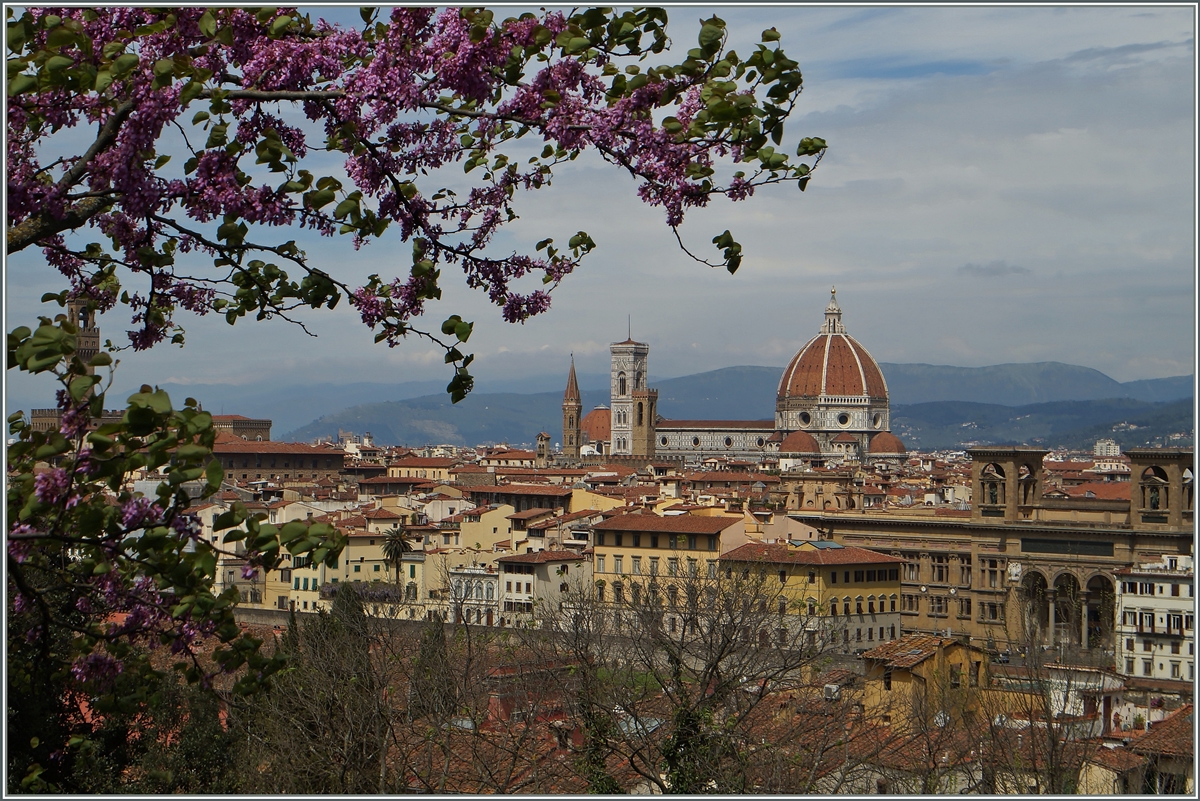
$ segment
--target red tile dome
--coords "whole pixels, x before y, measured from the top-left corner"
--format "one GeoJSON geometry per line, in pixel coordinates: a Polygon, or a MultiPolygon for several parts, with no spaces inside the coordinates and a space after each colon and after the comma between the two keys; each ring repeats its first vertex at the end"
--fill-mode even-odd
{"type": "Polygon", "coordinates": [[[581,419],[581,435],[586,443],[609,442],[611,434],[611,413],[609,407],[600,406],[595,408],[581,419]]]}
{"type": "Polygon", "coordinates": [[[800,349],[783,372],[777,394],[778,399],[797,398],[813,398],[833,396],[866,397],[886,402],[888,394],[885,380],[879,366],[863,346],[845,332],[841,322],[841,311],[834,296],[825,312],[825,320],[820,333],[800,349]]]}
{"type": "Polygon", "coordinates": [[[906,448],[901,440],[893,434],[885,431],[874,435],[870,442],[869,449],[869,453],[874,455],[889,454],[907,454],[906,448]]]}
{"type": "Polygon", "coordinates": [[[805,431],[796,431],[787,435],[782,442],[779,449],[780,454],[820,454],[820,446],[814,437],[805,431]]]}

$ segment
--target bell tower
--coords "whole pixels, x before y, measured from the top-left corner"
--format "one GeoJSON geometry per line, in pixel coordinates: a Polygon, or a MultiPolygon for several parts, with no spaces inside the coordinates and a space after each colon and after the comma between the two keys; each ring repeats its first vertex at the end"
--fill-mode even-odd
{"type": "Polygon", "coordinates": [[[94,374],[94,368],[88,363],[99,353],[100,339],[99,327],[95,323],[95,312],[89,309],[85,301],[76,299],[69,301],[67,307],[69,321],[78,328],[77,338],[77,354],[86,366],[88,375],[94,374]]]}
{"type": "Polygon", "coordinates": [[[574,458],[579,456],[581,441],[581,416],[582,404],[572,355],[570,369],[562,406],[563,412],[563,430],[562,451],[564,455],[574,458]]]}
{"type": "Polygon", "coordinates": [[[631,455],[638,457],[653,458],[655,454],[655,444],[658,389],[639,388],[632,391],[630,449],[631,455]]]}

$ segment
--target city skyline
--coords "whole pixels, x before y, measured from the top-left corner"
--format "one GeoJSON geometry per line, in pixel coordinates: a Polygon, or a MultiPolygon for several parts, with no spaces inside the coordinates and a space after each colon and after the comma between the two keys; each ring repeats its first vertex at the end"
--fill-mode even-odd
{"type": "MultiPolygon", "coordinates": [[[[633,183],[594,159],[582,159],[557,175],[554,187],[516,199],[521,219],[504,233],[504,245],[526,250],[546,235],[563,241],[582,227],[600,247],[557,291],[551,311],[520,326],[506,325],[485,297],[446,277],[446,299],[427,315],[427,328],[454,312],[475,321],[477,391],[486,392],[489,380],[564,372],[572,352],[581,374],[603,372],[609,343],[624,337],[630,317],[633,338],[653,344],[652,375],[661,379],[733,365],[781,365],[813,334],[831,285],[837,285],[847,329],[882,361],[977,366],[1014,362],[1061,361],[1097,369],[1120,381],[1188,374],[1194,362],[1194,20],[1191,8],[674,8],[670,9],[675,46],[691,41],[697,17],[717,13],[729,22],[731,46],[746,53],[763,28],[776,26],[785,49],[804,69],[807,84],[784,141],[821,135],[831,146],[806,193],[776,186],[741,204],[718,203],[690,216],[681,233],[691,250],[708,256],[710,237],[729,227],[745,247],[745,261],[736,277],[696,264],[680,251],[658,211],[641,206],[633,183]],[[1152,349],[1138,336],[1152,320],[1156,336],[1152,349]]],[[[116,388],[133,390],[140,382],[257,384],[297,379],[397,382],[450,379],[440,354],[414,340],[392,350],[377,345],[344,300],[337,310],[304,316],[316,339],[283,322],[226,324],[219,317],[180,319],[188,333],[188,346],[122,354],[116,388]]],[[[61,289],[37,252],[26,252],[6,264],[6,310],[10,329],[56,309],[38,304],[41,293],[61,289]]],[[[342,262],[347,275],[395,274],[398,243],[388,240],[354,252],[346,239],[299,240],[316,261],[342,262]]],[[[117,309],[100,318],[105,337],[120,342],[129,320],[117,309]]],[[[9,399],[39,397],[35,381],[10,374],[9,399]]],[[[353,23],[358,12],[342,8],[329,16],[353,23]]]]}

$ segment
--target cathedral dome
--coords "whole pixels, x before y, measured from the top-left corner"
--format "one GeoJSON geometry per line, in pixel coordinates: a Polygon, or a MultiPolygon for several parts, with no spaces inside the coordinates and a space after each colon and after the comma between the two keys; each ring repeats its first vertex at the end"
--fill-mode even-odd
{"type": "Polygon", "coordinates": [[[821,454],[820,445],[813,436],[803,431],[795,431],[786,436],[778,449],[781,454],[821,454]]]}
{"type": "Polygon", "coordinates": [[[584,442],[594,443],[601,442],[609,442],[611,435],[611,412],[607,406],[598,406],[581,419],[581,435],[584,442]]]}
{"type": "Polygon", "coordinates": [[[877,434],[873,436],[870,442],[869,451],[870,455],[906,455],[906,448],[901,440],[893,434],[885,431],[877,434]]]}
{"type": "Polygon", "coordinates": [[[793,398],[850,397],[865,398],[886,402],[888,393],[883,374],[875,361],[863,346],[847,334],[841,322],[841,311],[834,294],[825,312],[825,321],[819,334],[808,342],[798,351],[784,371],[777,392],[778,401],[793,398]]]}

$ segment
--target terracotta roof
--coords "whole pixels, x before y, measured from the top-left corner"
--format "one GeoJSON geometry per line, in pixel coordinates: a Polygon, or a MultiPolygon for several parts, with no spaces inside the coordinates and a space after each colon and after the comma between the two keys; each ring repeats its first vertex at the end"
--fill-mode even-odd
{"type": "Polygon", "coordinates": [[[553,515],[553,510],[537,508],[532,508],[523,511],[519,511],[506,517],[506,519],[517,520],[526,520],[541,517],[548,515],[553,515]]]}
{"type": "Polygon", "coordinates": [[[245,440],[240,437],[232,435],[218,435],[214,443],[213,454],[233,453],[276,454],[289,455],[293,454],[342,458],[344,454],[343,450],[327,445],[315,446],[301,443],[270,441],[245,440]]]}
{"type": "Polygon", "coordinates": [[[722,561],[753,562],[822,566],[827,565],[873,564],[898,564],[904,561],[901,558],[853,546],[844,546],[836,548],[792,548],[783,544],[751,543],[743,545],[721,556],[722,561]]]}
{"type": "Polygon", "coordinates": [[[842,432],[832,439],[832,442],[851,443],[858,443],[858,438],[848,432],[842,432]]]}
{"type": "Polygon", "coordinates": [[[459,464],[461,460],[443,457],[404,457],[390,463],[389,467],[428,468],[448,468],[459,464]]]}
{"type": "Polygon", "coordinates": [[[1135,753],[1151,756],[1165,756],[1192,759],[1194,751],[1193,704],[1187,704],[1162,721],[1151,724],[1150,730],[1130,747],[1135,753]]]}
{"type": "Polygon", "coordinates": [[[382,508],[367,510],[363,513],[363,517],[373,520],[378,520],[382,519],[393,520],[402,519],[404,516],[390,510],[382,508]]]}
{"type": "Polygon", "coordinates": [[[820,446],[813,436],[804,431],[796,431],[787,435],[783,440],[779,448],[780,454],[820,454],[820,446]]]}
{"type": "Polygon", "coordinates": [[[606,442],[610,440],[611,434],[611,411],[606,407],[597,407],[585,415],[581,422],[581,435],[586,435],[589,442],[606,442]]]}
{"type": "Polygon", "coordinates": [[[869,453],[874,454],[906,454],[907,450],[902,441],[892,433],[884,431],[873,436],[870,442],[869,449],[869,453]]]}
{"type": "Polygon", "coordinates": [[[529,525],[529,530],[543,530],[555,527],[561,524],[601,514],[598,510],[590,509],[585,509],[545,520],[540,520],[529,525]]]}
{"type": "Polygon", "coordinates": [[[1113,482],[1089,482],[1069,487],[1064,487],[1064,492],[1073,498],[1093,498],[1105,500],[1117,500],[1130,501],[1132,482],[1124,481],[1115,481],[1113,482]]]}
{"type": "Polygon", "coordinates": [[[626,514],[597,523],[593,528],[597,531],[619,531],[658,532],[696,534],[716,534],[742,521],[742,517],[680,515],[667,517],[661,517],[651,514],[626,514]]]}
{"type": "Polygon", "coordinates": [[[777,393],[778,398],[833,396],[869,397],[882,400],[887,398],[886,384],[878,365],[862,345],[844,333],[830,334],[822,333],[813,338],[800,349],[783,372],[777,393]]]}
{"type": "Polygon", "coordinates": [[[1137,768],[1146,763],[1145,758],[1124,747],[1102,747],[1097,749],[1084,758],[1090,761],[1116,772],[1123,773],[1137,768]]]}
{"type": "Polygon", "coordinates": [[[462,488],[464,492],[472,495],[487,494],[534,495],[563,497],[571,495],[572,490],[569,486],[559,485],[502,484],[462,488]]]}
{"type": "Polygon", "coordinates": [[[957,640],[929,634],[912,633],[865,652],[862,658],[884,662],[894,668],[911,668],[938,652],[940,648],[956,643],[957,640]]]}
{"type": "Polygon", "coordinates": [[[524,563],[541,564],[550,562],[569,561],[581,561],[585,558],[580,554],[573,551],[539,551],[532,553],[520,554],[500,557],[495,561],[505,563],[524,563]]]}

